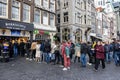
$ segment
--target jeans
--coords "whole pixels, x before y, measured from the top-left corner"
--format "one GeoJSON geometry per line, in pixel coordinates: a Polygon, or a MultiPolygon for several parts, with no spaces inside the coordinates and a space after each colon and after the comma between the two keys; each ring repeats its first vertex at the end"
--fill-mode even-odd
{"type": "Polygon", "coordinates": [[[14,48],[14,56],[16,57],[18,54],[18,49],[16,48],[14,48]]]}
{"type": "Polygon", "coordinates": [[[45,58],[46,56],[46,62],[49,63],[50,61],[50,53],[44,53],[46,54],[45,58]]]}
{"type": "Polygon", "coordinates": [[[81,57],[81,62],[83,67],[85,67],[87,62],[86,58],[86,54],[82,53],[80,59],[81,57]]]}
{"type": "Polygon", "coordinates": [[[106,54],[106,61],[109,62],[111,61],[111,54],[112,53],[108,52],[106,54]]]}
{"type": "Polygon", "coordinates": [[[117,65],[119,60],[120,60],[120,55],[119,57],[120,53],[119,52],[115,52],[114,55],[114,60],[116,65],[117,65]]]}

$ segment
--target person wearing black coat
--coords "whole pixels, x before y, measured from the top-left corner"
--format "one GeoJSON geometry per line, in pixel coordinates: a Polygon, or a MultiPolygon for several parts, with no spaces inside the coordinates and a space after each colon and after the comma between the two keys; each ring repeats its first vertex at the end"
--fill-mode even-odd
{"type": "Polygon", "coordinates": [[[31,44],[29,40],[28,40],[26,44],[25,45],[25,50],[27,54],[27,58],[25,59],[29,59],[30,57],[30,52],[31,44]]]}
{"type": "Polygon", "coordinates": [[[45,50],[46,57],[45,55],[46,59],[46,62],[49,63],[50,61],[50,55],[51,49],[51,45],[49,41],[45,41],[45,46],[44,44],[45,50]]]}
{"type": "Polygon", "coordinates": [[[86,43],[84,41],[81,45],[81,61],[82,67],[86,67],[87,62],[86,57],[87,52],[88,54],[88,47],[86,43]]]}
{"type": "Polygon", "coordinates": [[[19,46],[20,52],[20,56],[24,57],[25,55],[25,53],[24,48],[25,44],[22,39],[19,46]]]}
{"type": "Polygon", "coordinates": [[[13,56],[13,45],[12,40],[10,40],[9,45],[9,57],[12,58],[13,56]]]}

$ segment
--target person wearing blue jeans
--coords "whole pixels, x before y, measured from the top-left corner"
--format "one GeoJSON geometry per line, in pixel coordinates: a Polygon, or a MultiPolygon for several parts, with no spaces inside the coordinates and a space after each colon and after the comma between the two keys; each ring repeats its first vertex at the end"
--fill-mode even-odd
{"type": "Polygon", "coordinates": [[[106,62],[110,62],[110,53],[108,51],[106,54],[106,62]]]}
{"type": "Polygon", "coordinates": [[[81,61],[82,67],[86,67],[87,60],[86,59],[86,55],[88,52],[88,46],[84,41],[81,45],[81,59],[80,57],[81,61]]]}
{"type": "Polygon", "coordinates": [[[114,57],[115,63],[116,66],[120,65],[120,52],[115,52],[115,57],[114,55],[115,59],[114,57]]]}
{"type": "Polygon", "coordinates": [[[45,51],[45,55],[46,59],[45,57],[47,63],[51,62],[50,61],[50,58],[51,46],[50,42],[46,40],[44,45],[45,51]]]}
{"type": "Polygon", "coordinates": [[[120,45],[117,40],[116,42],[115,40],[114,49],[114,58],[115,64],[116,66],[120,65],[120,45]]]}
{"type": "Polygon", "coordinates": [[[50,55],[49,54],[51,53],[46,53],[46,62],[49,63],[50,61],[50,55]]]}
{"type": "Polygon", "coordinates": [[[86,58],[86,54],[82,53],[84,54],[81,54],[80,60],[81,60],[82,67],[86,67],[87,62],[86,58]]]}
{"type": "Polygon", "coordinates": [[[110,63],[110,46],[109,42],[106,42],[104,46],[104,48],[106,60],[107,63],[110,63]]]}

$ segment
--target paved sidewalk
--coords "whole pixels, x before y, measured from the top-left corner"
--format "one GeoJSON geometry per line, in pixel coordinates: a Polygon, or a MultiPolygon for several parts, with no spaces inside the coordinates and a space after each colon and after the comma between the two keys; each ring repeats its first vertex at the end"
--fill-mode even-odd
{"type": "Polygon", "coordinates": [[[0,63],[0,80],[120,80],[120,67],[116,67],[113,63],[109,64],[106,65],[106,69],[104,70],[101,69],[101,66],[98,71],[99,72],[94,72],[93,70],[93,66],[89,66],[88,64],[87,68],[81,68],[79,63],[73,64],[72,63],[71,70],[66,71],[62,71],[62,68],[58,66],[60,65],[55,65],[40,63],[33,62],[27,61],[23,58],[19,58],[19,59],[12,61],[8,63],[0,63]]]}

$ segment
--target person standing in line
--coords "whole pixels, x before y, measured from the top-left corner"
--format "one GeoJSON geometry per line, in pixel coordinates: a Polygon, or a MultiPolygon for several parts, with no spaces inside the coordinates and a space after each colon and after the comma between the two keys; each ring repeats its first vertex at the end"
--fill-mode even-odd
{"type": "Polygon", "coordinates": [[[60,60],[60,54],[59,50],[60,46],[59,48],[59,43],[58,42],[54,43],[56,44],[55,50],[54,55],[55,53],[55,65],[56,63],[59,64],[60,60]]]}
{"type": "Polygon", "coordinates": [[[50,58],[51,46],[50,42],[48,41],[49,40],[45,41],[45,48],[46,60],[47,64],[51,63],[50,62],[50,58]]]}
{"type": "Polygon", "coordinates": [[[61,44],[60,42],[60,50],[59,48],[60,56],[60,61],[61,63],[60,67],[64,67],[64,59],[62,55],[62,48],[64,45],[63,46],[64,42],[64,40],[61,44]]]}
{"type": "Polygon", "coordinates": [[[41,43],[40,49],[41,53],[41,61],[45,62],[46,57],[45,52],[45,42],[44,39],[41,43]]]}
{"type": "Polygon", "coordinates": [[[20,56],[24,57],[25,55],[25,53],[24,48],[25,44],[22,39],[19,46],[20,50],[20,56]]]}
{"type": "Polygon", "coordinates": [[[68,41],[68,46],[70,49],[70,58],[72,62],[73,56],[75,53],[75,45],[72,41],[68,41]]]}
{"type": "Polygon", "coordinates": [[[75,54],[74,63],[76,63],[76,60],[77,58],[79,63],[80,61],[80,51],[81,45],[78,43],[76,43],[75,48],[75,54]]]}
{"type": "Polygon", "coordinates": [[[54,66],[56,62],[55,57],[56,53],[55,55],[56,43],[57,42],[52,42],[51,47],[51,62],[55,63],[54,64],[54,66]]]}
{"type": "Polygon", "coordinates": [[[41,54],[40,47],[41,45],[39,41],[37,41],[36,50],[36,62],[41,63],[40,58],[41,58],[41,54]]]}
{"type": "Polygon", "coordinates": [[[105,51],[106,62],[109,63],[110,63],[110,46],[109,42],[106,42],[104,47],[105,51]]]}
{"type": "Polygon", "coordinates": [[[30,50],[31,44],[29,40],[28,40],[26,44],[25,43],[26,47],[26,51],[27,55],[26,60],[29,60],[30,56],[30,50]]]}
{"type": "Polygon", "coordinates": [[[31,45],[31,57],[30,61],[33,60],[35,60],[36,48],[37,43],[36,42],[34,39],[31,45]]]}
{"type": "Polygon", "coordinates": [[[92,64],[95,64],[96,60],[95,47],[97,43],[95,42],[97,41],[94,41],[91,48],[92,56],[92,64]]]}
{"type": "Polygon", "coordinates": [[[105,69],[105,57],[104,46],[103,46],[101,41],[98,41],[96,47],[95,46],[96,59],[95,67],[95,71],[97,71],[99,66],[100,62],[102,63],[102,68],[105,69]]]}
{"type": "Polygon", "coordinates": [[[118,66],[120,65],[119,61],[120,57],[119,54],[120,56],[120,45],[117,40],[115,40],[114,47],[114,57],[115,65],[118,66]]]}
{"type": "Polygon", "coordinates": [[[17,57],[18,55],[18,44],[16,40],[15,41],[13,45],[14,57],[17,57]]]}
{"type": "Polygon", "coordinates": [[[87,64],[92,65],[92,53],[91,48],[92,46],[90,42],[87,43],[88,47],[88,51],[89,63],[87,64]]]}
{"type": "Polygon", "coordinates": [[[12,58],[13,58],[13,45],[12,40],[10,40],[9,45],[9,57],[12,58]]]}
{"type": "Polygon", "coordinates": [[[88,52],[88,47],[86,43],[87,42],[83,42],[81,45],[81,60],[80,58],[82,66],[82,67],[86,67],[87,62],[86,55],[88,52]]]}
{"type": "Polygon", "coordinates": [[[64,59],[64,66],[63,71],[65,71],[69,69],[70,69],[70,49],[68,43],[64,41],[63,43],[62,50],[62,55],[64,59]]]}
{"type": "Polygon", "coordinates": [[[1,57],[2,49],[2,43],[0,41],[0,55],[1,57]]]}

